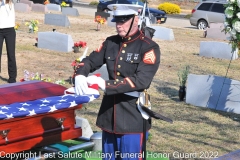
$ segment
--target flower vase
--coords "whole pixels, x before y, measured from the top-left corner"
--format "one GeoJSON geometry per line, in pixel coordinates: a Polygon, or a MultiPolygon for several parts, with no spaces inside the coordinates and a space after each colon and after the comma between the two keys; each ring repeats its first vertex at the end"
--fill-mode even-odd
{"type": "Polygon", "coordinates": [[[80,52],[79,47],[73,47],[74,51],[74,53],[79,53],[80,52]]]}
{"type": "Polygon", "coordinates": [[[33,29],[29,29],[29,33],[34,33],[33,29]]]}
{"type": "Polygon", "coordinates": [[[183,101],[186,95],[186,87],[184,86],[180,86],[178,96],[179,94],[179,100],[182,101],[183,101]]]}
{"type": "Polygon", "coordinates": [[[98,22],[96,31],[100,31],[101,28],[101,24],[99,23],[98,22]]]}

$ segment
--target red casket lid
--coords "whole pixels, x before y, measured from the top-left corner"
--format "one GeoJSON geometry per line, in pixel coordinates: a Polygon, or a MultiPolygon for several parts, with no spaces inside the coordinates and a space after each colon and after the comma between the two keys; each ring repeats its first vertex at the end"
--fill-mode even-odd
{"type": "Polygon", "coordinates": [[[56,96],[63,95],[65,90],[68,89],[65,87],[57,84],[49,83],[51,82],[46,82],[35,80],[31,80],[33,81],[27,81],[14,83],[8,84],[0,85],[0,105],[9,104],[11,104],[17,102],[23,102],[52,96],[56,96]]]}

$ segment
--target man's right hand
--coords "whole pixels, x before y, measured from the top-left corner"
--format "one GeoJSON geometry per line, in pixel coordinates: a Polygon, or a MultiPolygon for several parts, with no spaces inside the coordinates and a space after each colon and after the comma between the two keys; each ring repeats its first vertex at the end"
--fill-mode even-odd
{"type": "Polygon", "coordinates": [[[85,76],[81,75],[77,75],[75,78],[75,93],[78,95],[83,95],[87,92],[88,88],[88,86],[87,81],[85,76]]]}

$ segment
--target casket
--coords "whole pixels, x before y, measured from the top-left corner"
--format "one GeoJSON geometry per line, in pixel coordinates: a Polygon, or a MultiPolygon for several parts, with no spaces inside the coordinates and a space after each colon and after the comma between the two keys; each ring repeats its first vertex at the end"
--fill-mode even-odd
{"type": "MultiPolygon", "coordinates": [[[[75,110],[81,108],[81,104],[74,103],[76,104],[74,106],[62,107],[62,109],[59,109],[62,103],[59,104],[53,107],[49,110],[45,112],[41,112],[36,109],[35,111],[37,114],[28,115],[18,114],[13,110],[13,113],[8,113],[9,108],[14,106],[20,110],[24,108],[28,110],[28,106],[21,107],[20,105],[30,104],[30,102],[38,101],[38,99],[42,99],[48,97],[55,97],[63,95],[65,87],[55,84],[46,82],[38,81],[28,81],[26,82],[21,82],[13,84],[9,84],[0,86],[0,115],[2,118],[0,121],[0,146],[1,156],[7,153],[13,153],[31,149],[35,147],[43,146],[63,141],[69,139],[73,139],[81,136],[82,133],[81,128],[75,128],[75,110]],[[53,111],[52,109],[52,108],[56,107],[53,111]]],[[[31,106],[39,108],[39,104],[33,105],[36,103],[32,103],[31,106]]],[[[32,108],[30,111],[34,111],[32,108]]],[[[42,109],[45,107],[40,107],[42,109]]]]}

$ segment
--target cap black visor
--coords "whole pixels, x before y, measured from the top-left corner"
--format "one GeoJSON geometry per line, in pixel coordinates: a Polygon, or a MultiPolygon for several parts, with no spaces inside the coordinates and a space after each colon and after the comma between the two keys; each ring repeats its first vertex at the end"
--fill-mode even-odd
{"type": "Polygon", "coordinates": [[[113,22],[119,22],[123,23],[127,21],[133,17],[135,15],[127,15],[123,16],[114,16],[112,20],[110,21],[113,22]]]}

